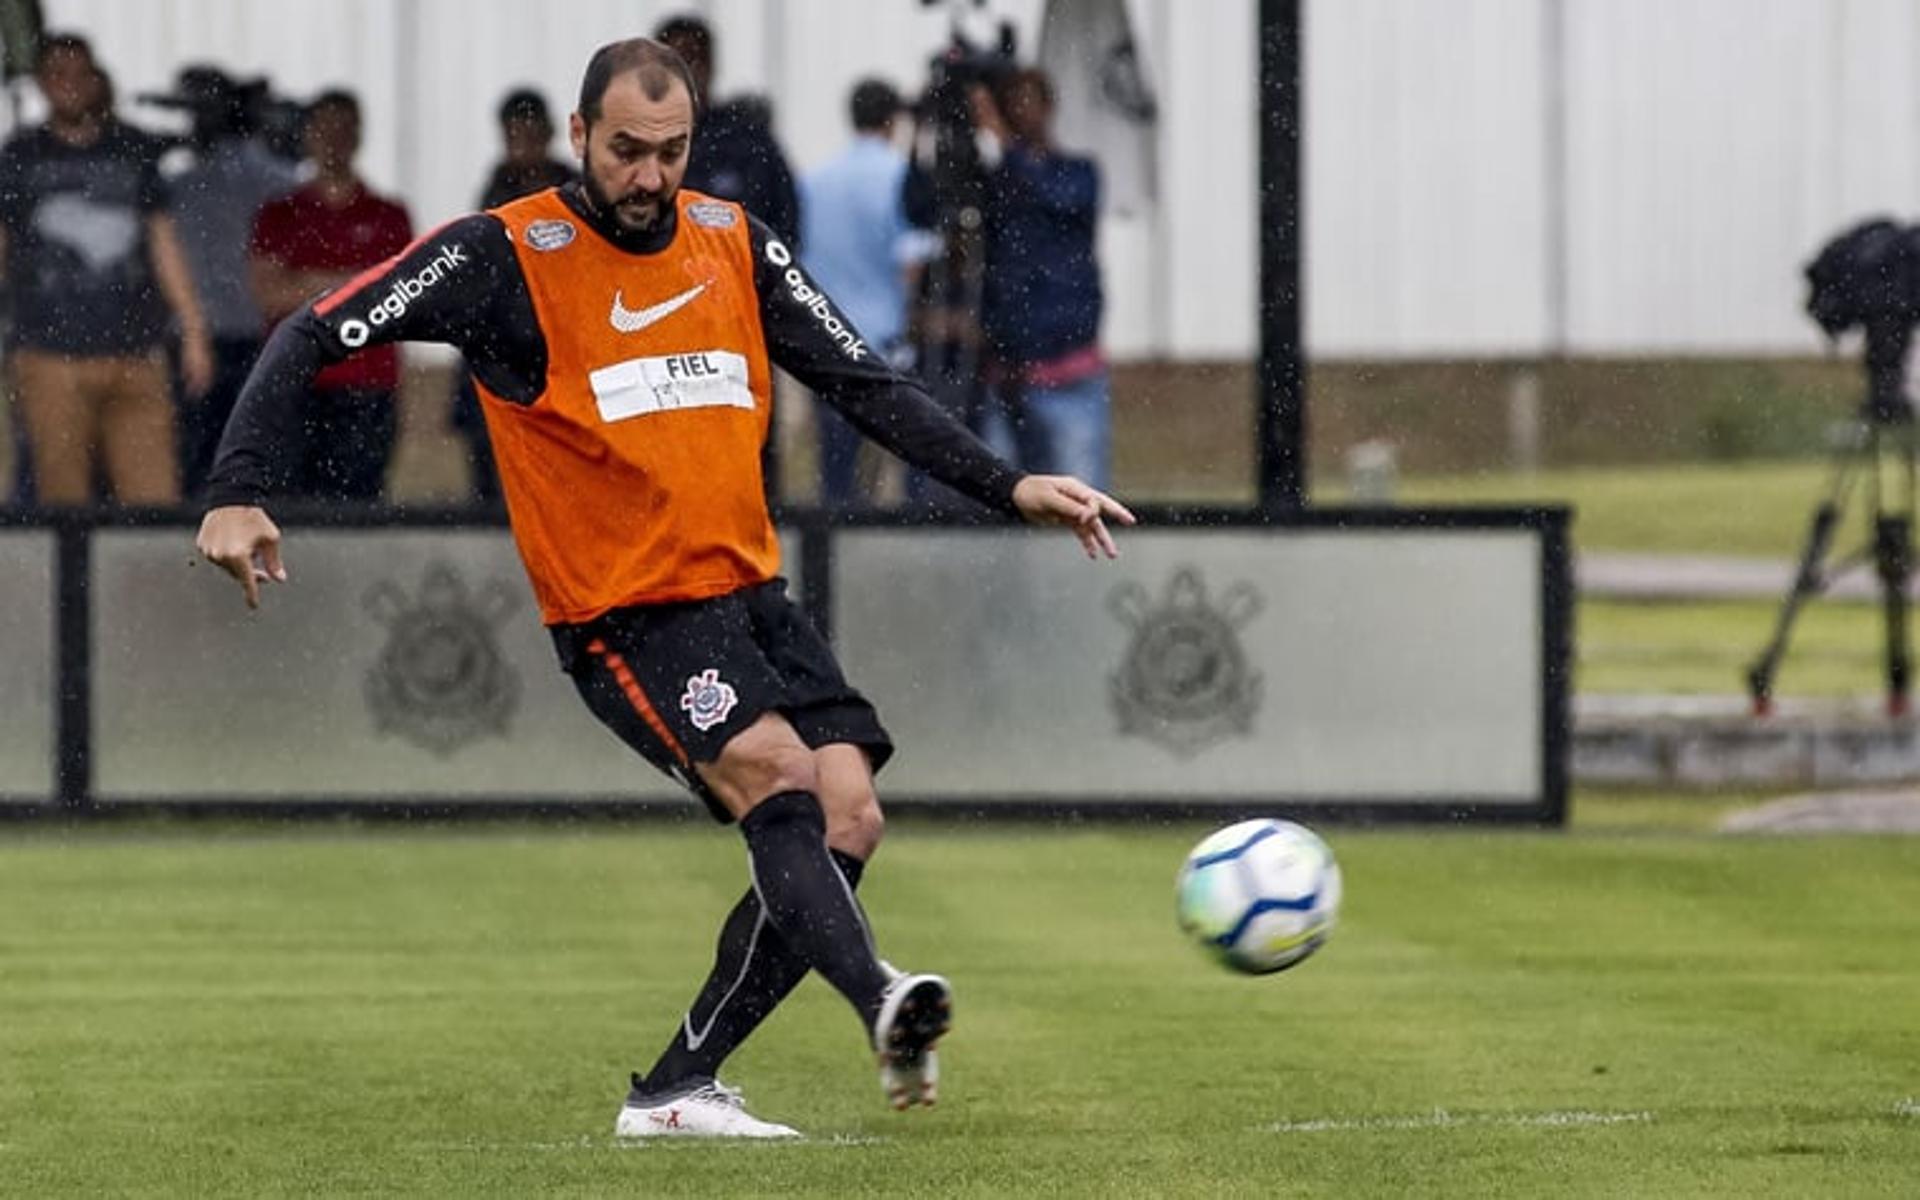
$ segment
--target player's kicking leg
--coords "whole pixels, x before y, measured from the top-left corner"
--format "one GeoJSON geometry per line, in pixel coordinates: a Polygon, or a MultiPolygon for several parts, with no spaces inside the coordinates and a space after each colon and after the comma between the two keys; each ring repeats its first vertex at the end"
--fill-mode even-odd
{"type": "Polygon", "coordinates": [[[820,765],[786,718],[770,713],[726,744],[716,763],[702,767],[702,777],[720,801],[738,816],[749,850],[754,887],[772,927],[799,958],[841,992],[861,1014],[881,1064],[889,1098],[902,1105],[931,1099],[927,1052],[950,1025],[951,995],[946,983],[935,976],[892,977],[875,952],[863,911],[827,848],[820,765]]]}

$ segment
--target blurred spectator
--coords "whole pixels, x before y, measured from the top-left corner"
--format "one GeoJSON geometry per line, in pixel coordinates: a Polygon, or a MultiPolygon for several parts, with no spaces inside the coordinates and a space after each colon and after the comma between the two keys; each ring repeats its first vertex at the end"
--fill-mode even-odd
{"type": "Polygon", "coordinates": [[[653,36],[673,49],[690,65],[698,91],[699,110],[683,187],[737,201],[761,219],[796,251],[802,246],[799,201],[788,163],[773,135],[769,107],[764,99],[743,97],[722,104],[713,102],[711,88],[715,62],[715,43],[711,28],[697,16],[677,16],[660,24],[653,36]]]}
{"type": "Polygon", "coordinates": [[[170,505],[180,500],[167,360],[169,312],[180,328],[183,375],[189,392],[204,392],[213,374],[211,346],[157,171],[160,142],[113,117],[109,82],[84,39],[63,33],[42,40],[35,75],[50,110],[47,123],[16,134],[0,152],[0,251],[12,321],[9,365],[38,502],[61,507],[94,502],[96,481],[103,478],[116,501],[130,505],[170,505]]]}
{"type": "Polygon", "coordinates": [[[1093,160],[1062,153],[1052,141],[1053,90],[1045,73],[1031,68],[1009,72],[981,97],[976,120],[1002,144],[1000,160],[987,181],[986,266],[981,318],[990,360],[988,374],[996,397],[1011,420],[1019,465],[1028,472],[1074,474],[1100,489],[1108,487],[1111,434],[1107,367],[1098,343],[1103,297],[1095,247],[1100,175],[1093,160]]]}
{"type": "MultiPolygon", "coordinates": [[[[906,271],[910,233],[903,205],[902,185],[907,169],[906,156],[892,142],[902,104],[898,93],[885,82],[869,78],[857,84],[850,95],[850,115],[855,137],[844,152],[803,177],[801,185],[804,264],[872,346],[898,363],[906,330],[906,271]]],[[[819,433],[821,503],[834,507],[847,507],[862,499],[856,476],[862,436],[828,405],[814,404],[819,433]]]]}
{"type": "Polygon", "coordinates": [[[261,89],[245,87],[213,67],[195,66],[179,72],[175,95],[165,100],[185,108],[190,116],[192,163],[170,181],[172,207],[199,298],[211,330],[215,368],[212,385],[199,397],[183,397],[178,411],[182,488],[189,497],[200,492],[228,417],[263,342],[265,323],[249,282],[249,246],[256,216],[266,200],[290,191],[299,182],[294,164],[272,153],[257,135],[252,102],[261,89]]]}
{"type": "MultiPolygon", "coordinates": [[[[361,119],[357,98],[342,89],[322,93],[307,108],[304,144],[316,175],[301,189],[263,205],[256,220],[252,240],[252,277],[255,295],[268,321],[277,323],[324,291],[401,252],[413,237],[408,213],[400,203],[374,194],[355,173],[353,162],[360,145],[361,119]]],[[[319,499],[372,500],[380,495],[397,430],[398,351],[382,345],[325,368],[316,378],[303,429],[306,445],[294,478],[276,482],[288,494],[319,499]]],[[[403,307],[408,298],[396,295],[392,302],[403,307]]]]}
{"type": "MultiPolygon", "coordinates": [[[[478,209],[489,210],[529,194],[571,182],[577,174],[569,164],[553,157],[549,150],[556,130],[544,97],[532,88],[519,88],[504,96],[497,115],[503,142],[503,159],[493,168],[481,194],[478,209]]],[[[500,501],[501,495],[487,432],[472,375],[463,367],[455,373],[455,388],[451,408],[451,424],[467,445],[475,499],[490,505],[500,501]]]]}
{"type": "Polygon", "coordinates": [[[503,157],[491,172],[478,204],[483,212],[545,188],[565,185],[577,176],[572,166],[550,154],[555,128],[546,101],[538,91],[522,87],[507,94],[499,105],[498,118],[503,144],[503,157]]]}

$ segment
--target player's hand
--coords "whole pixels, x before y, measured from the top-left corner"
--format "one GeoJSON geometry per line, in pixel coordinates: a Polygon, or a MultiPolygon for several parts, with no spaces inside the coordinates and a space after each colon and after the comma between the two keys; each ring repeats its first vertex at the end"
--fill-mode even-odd
{"type": "Polygon", "coordinates": [[[1072,476],[1026,475],[1015,485],[1012,499],[1022,516],[1031,523],[1065,525],[1072,528],[1090,559],[1104,553],[1109,559],[1118,557],[1118,548],[1105,523],[1111,520],[1123,525],[1133,525],[1137,520],[1129,510],[1109,496],[1072,476]]]}
{"type": "Polygon", "coordinates": [[[288,574],[280,559],[280,531],[261,507],[230,504],[212,509],[205,515],[196,540],[196,547],[207,560],[219,566],[240,583],[249,608],[258,608],[261,582],[288,582],[288,574]]]}

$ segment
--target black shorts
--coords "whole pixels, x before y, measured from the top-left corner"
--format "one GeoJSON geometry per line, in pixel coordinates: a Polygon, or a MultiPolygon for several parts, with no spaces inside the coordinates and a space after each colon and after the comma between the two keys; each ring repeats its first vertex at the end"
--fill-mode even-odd
{"type": "Polygon", "coordinates": [[[810,748],[845,742],[864,748],[876,773],[892,754],[893,746],[872,705],[847,682],[826,641],[788,596],[786,580],[778,579],[707,600],[618,609],[584,624],[553,629],[561,658],[587,705],[613,732],[655,766],[695,792],[722,823],[733,819],[697,775],[695,764],[714,762],[727,742],[768,711],[783,714],[810,748]]]}

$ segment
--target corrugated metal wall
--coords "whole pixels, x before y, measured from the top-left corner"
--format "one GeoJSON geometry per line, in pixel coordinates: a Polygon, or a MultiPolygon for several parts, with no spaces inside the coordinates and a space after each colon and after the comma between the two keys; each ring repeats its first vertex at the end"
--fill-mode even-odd
{"type": "MultiPolygon", "coordinates": [[[[1546,353],[1801,353],[1818,345],[1799,307],[1799,265],[1824,234],[1869,209],[1912,213],[1920,199],[1920,7],[1907,0],[1307,0],[1307,342],[1319,357],[1528,356],[1546,353]]],[[[197,59],[270,75],[296,95],[338,82],[357,88],[367,106],[366,174],[406,197],[423,227],[467,208],[497,147],[491,110],[506,87],[534,83],[564,112],[592,46],[648,29],[668,12],[703,11],[720,32],[719,90],[771,93],[789,152],[799,167],[822,161],[843,141],[845,92],[856,77],[874,72],[914,89],[947,30],[947,10],[908,0],[574,0],[543,7],[492,0],[43,0],[50,24],[89,33],[126,95],[167,85],[178,66],[197,59]]],[[[1110,295],[1107,342],[1122,357],[1245,358],[1255,347],[1255,8],[1254,0],[1130,0],[1148,42],[1161,108],[1162,203],[1155,211],[1109,218],[1102,237],[1110,295]]],[[[991,8],[1017,21],[1030,49],[1044,0],[1002,0],[991,8]]]]}
{"type": "Polygon", "coordinates": [[[1801,266],[1824,236],[1870,210],[1912,215],[1920,208],[1920,7],[1907,0],[1308,0],[1308,343],[1321,356],[1807,353],[1820,344],[1802,310],[1801,266]]]}

